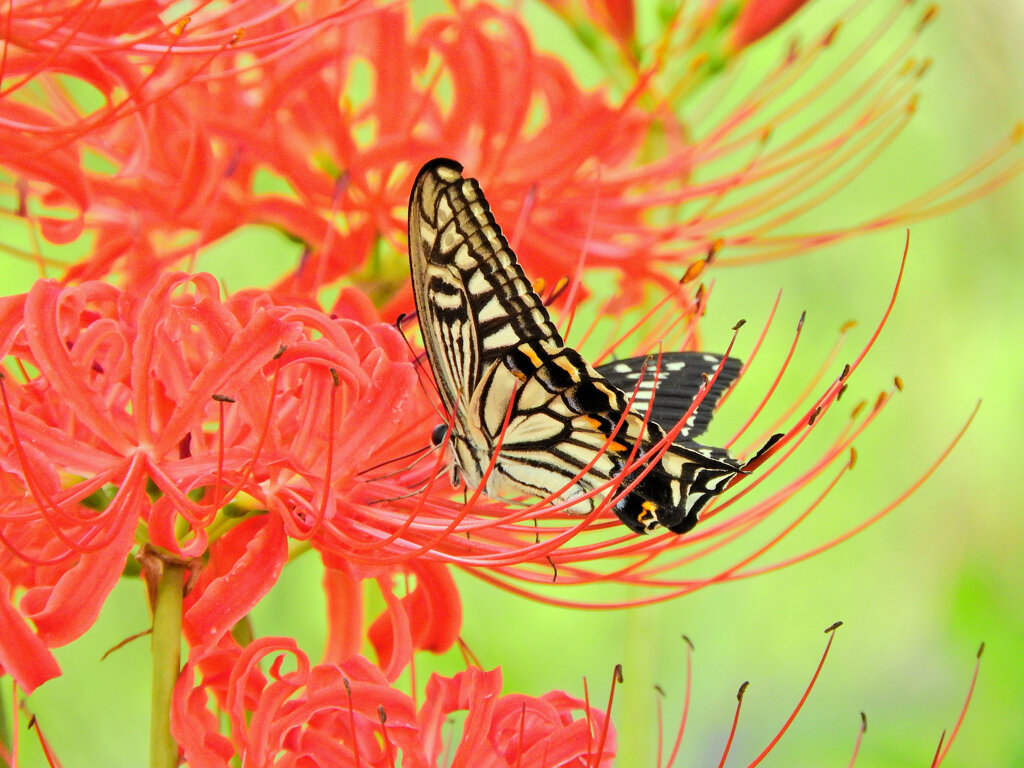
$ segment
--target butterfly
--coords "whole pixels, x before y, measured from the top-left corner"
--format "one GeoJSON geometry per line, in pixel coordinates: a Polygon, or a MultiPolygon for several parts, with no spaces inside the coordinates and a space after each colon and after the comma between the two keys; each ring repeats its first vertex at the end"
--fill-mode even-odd
{"type": "Polygon", "coordinates": [[[450,422],[433,432],[435,445],[450,431],[451,477],[454,487],[460,480],[492,497],[511,494],[549,497],[553,503],[569,502],[569,514],[587,514],[605,501],[630,531],[647,534],[662,526],[675,533],[688,532],[698,521],[702,509],[745,469],[723,449],[701,445],[693,440],[707,428],[718,399],[738,375],[741,365],[738,360],[697,352],[663,353],[659,359],[633,358],[594,367],[564,341],[497,224],[477,180],[463,177],[460,163],[440,157],[425,164],[414,182],[409,205],[409,254],[414,297],[427,358],[450,422]],[[707,390],[697,408],[665,449],[666,428],[673,428],[703,386],[707,390]]]}

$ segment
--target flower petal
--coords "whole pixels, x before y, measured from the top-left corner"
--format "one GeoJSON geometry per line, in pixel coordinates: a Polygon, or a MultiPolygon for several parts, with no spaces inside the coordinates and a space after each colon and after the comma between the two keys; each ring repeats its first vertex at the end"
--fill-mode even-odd
{"type": "Polygon", "coordinates": [[[61,670],[53,656],[11,603],[9,595],[11,591],[10,585],[4,575],[0,572],[0,674],[9,674],[13,679],[27,694],[31,694],[39,685],[61,674],[61,670]]]}

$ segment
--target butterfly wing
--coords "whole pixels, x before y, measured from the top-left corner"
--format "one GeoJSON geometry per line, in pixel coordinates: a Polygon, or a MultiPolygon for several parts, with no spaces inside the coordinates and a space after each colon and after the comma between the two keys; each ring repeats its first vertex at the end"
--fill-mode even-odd
{"type": "Polygon", "coordinates": [[[642,407],[630,406],[629,397],[589,364],[574,350],[542,339],[522,344],[487,368],[469,414],[474,426],[491,446],[501,440],[499,458],[487,480],[486,491],[496,493],[515,490],[565,501],[580,499],[569,512],[588,513],[610,496],[612,509],[623,523],[636,532],[649,532],[661,525],[679,533],[690,529],[709,500],[722,491],[742,467],[723,450],[670,443],[658,457],[652,453],[664,443],[665,431],[647,415],[642,407]]]}
{"type": "Polygon", "coordinates": [[[721,370],[695,410],[674,440],[685,445],[706,431],[721,396],[737,378],[743,364],[735,358],[727,358],[722,364],[722,356],[699,352],[662,352],[659,357],[650,356],[625,359],[599,366],[595,369],[608,379],[611,384],[628,393],[636,392],[633,407],[650,410],[650,419],[667,429],[671,428],[688,409],[700,390],[721,366],[721,370]]]}
{"type": "Polygon", "coordinates": [[[415,179],[410,199],[409,218],[410,265],[416,305],[427,355],[447,411],[456,418],[479,384],[481,373],[492,361],[527,339],[544,338],[563,343],[539,297],[534,292],[495,221],[477,181],[461,176],[462,165],[441,157],[426,164],[415,179]]]}

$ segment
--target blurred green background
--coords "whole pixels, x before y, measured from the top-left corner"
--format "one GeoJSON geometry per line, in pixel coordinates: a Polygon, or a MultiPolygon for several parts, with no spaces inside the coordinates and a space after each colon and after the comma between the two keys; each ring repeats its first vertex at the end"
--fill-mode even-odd
{"type": "MultiPolygon", "coordinates": [[[[864,710],[870,725],[857,764],[863,768],[928,765],[942,730],[952,726],[964,699],[979,642],[986,643],[977,691],[946,766],[1024,766],[1024,508],[1018,488],[1024,419],[1021,302],[1024,296],[1024,184],[1019,179],[967,208],[912,226],[910,255],[899,301],[883,336],[851,383],[846,406],[886,388],[898,373],[906,388],[858,443],[859,465],[785,548],[791,554],[816,544],[879,509],[916,479],[952,439],[980,397],[984,404],[964,440],[931,480],[892,515],[850,541],[806,563],[744,582],[720,585],[659,606],[615,612],[556,609],[512,597],[461,574],[465,641],[486,667],[502,666],[507,692],[541,693],[558,687],[581,697],[586,676],[593,700],[604,702],[614,663],[624,664],[625,678],[614,707],[621,767],[656,766],[656,685],[660,685],[669,743],[681,712],[685,671],[683,632],[694,641],[693,703],[679,766],[717,766],[741,681],[751,680],[729,765],[746,765],[767,744],[800,696],[824,646],[823,628],[843,619],[831,656],[805,708],[764,765],[846,766],[864,710]]],[[[800,229],[829,228],[857,221],[930,188],[969,164],[1024,118],[1024,6],[1015,0],[948,3],[915,50],[935,57],[916,116],[891,149],[844,196],[799,221],[800,229]]],[[[723,349],[737,318],[761,323],[778,289],[784,290],[771,353],[784,346],[801,310],[809,312],[792,378],[797,381],[825,357],[844,321],[859,320],[846,349],[858,350],[886,307],[906,235],[896,228],[776,263],[714,270],[715,292],[703,326],[707,349],[723,349]]],[[[118,586],[93,631],[57,654],[65,675],[41,688],[29,701],[64,765],[137,766],[148,752],[148,642],[137,640],[98,663],[103,652],[149,623],[141,585],[134,581],[118,586]]],[[[253,616],[258,634],[294,634],[312,659],[318,658],[324,635],[317,563],[309,557],[296,561],[253,616]]],[[[794,26],[819,32],[847,3],[817,0],[794,26]]],[[[720,413],[711,437],[728,434],[745,416],[740,395],[720,413]]],[[[432,668],[451,674],[463,666],[458,654],[416,662],[421,685],[432,668]]],[[[752,403],[774,371],[765,361],[743,386],[752,403]]],[[[23,733],[23,766],[43,765],[33,737],[23,733]]],[[[771,62],[788,37],[767,41],[756,54],[771,62]]],[[[740,357],[755,339],[752,331],[740,339],[740,357]]],[[[551,21],[539,10],[531,18],[539,29],[551,21]]]]}

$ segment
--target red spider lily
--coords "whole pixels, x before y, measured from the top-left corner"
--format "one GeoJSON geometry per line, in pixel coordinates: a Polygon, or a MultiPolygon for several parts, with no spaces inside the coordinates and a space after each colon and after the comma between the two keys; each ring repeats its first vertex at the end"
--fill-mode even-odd
{"type": "MultiPolygon", "coordinates": [[[[10,298],[0,319],[0,337],[16,375],[3,381],[5,488],[0,503],[4,600],[24,590],[18,612],[8,603],[2,613],[12,630],[0,661],[27,690],[57,671],[45,648],[69,642],[89,627],[137,543],[147,541],[179,558],[210,557],[185,605],[184,628],[191,644],[213,646],[270,590],[289,556],[289,542],[319,549],[325,561],[331,631],[328,659],[344,662],[360,649],[361,581],[376,580],[388,608],[369,633],[386,674],[394,680],[418,649],[445,650],[455,641],[461,620],[458,596],[445,567],[451,564],[514,590],[536,593],[544,583],[618,582],[646,586],[652,593],[633,602],[659,600],[797,561],[836,542],[767,566],[753,566],[812,512],[852,465],[846,452],[888,400],[887,395],[857,416],[809,466],[759,501],[747,502],[748,494],[778,472],[833,408],[873,340],[847,368],[807,404],[795,403],[777,422],[791,425],[754,475],[704,512],[705,523],[690,535],[631,536],[611,517],[604,502],[585,518],[566,518],[563,504],[538,503],[518,508],[473,495],[467,502],[438,478],[443,452],[411,464],[409,456],[428,445],[431,418],[406,347],[392,327],[331,318],[312,308],[279,304],[266,294],[246,291],[223,301],[211,276],[168,275],[143,296],[93,282],[67,288],[41,281],[26,296],[10,298]],[[820,497],[794,516],[782,531],[750,543],[791,497],[838,466],[820,497]],[[722,551],[730,553],[730,563],[698,578],[669,575],[678,568],[722,551]],[[401,579],[416,580],[400,598],[401,579]]],[[[349,290],[335,307],[373,320],[365,301],[349,290]]],[[[692,342],[693,315],[675,328],[680,347],[692,342]]],[[[644,352],[650,341],[642,331],[630,331],[644,352]]],[[[841,540],[886,513],[890,506],[837,539],[841,540]]],[[[630,488],[613,486],[607,502],[630,488]]]]}
{"type": "MultiPolygon", "coordinates": [[[[558,691],[536,698],[518,695],[500,696],[501,674],[498,669],[488,672],[472,667],[450,679],[434,675],[427,686],[422,704],[391,686],[382,671],[359,656],[340,664],[326,661],[314,667],[289,638],[263,638],[244,648],[227,639],[217,648],[195,649],[176,687],[171,720],[185,760],[195,766],[222,766],[236,756],[258,761],[261,755],[320,758],[320,764],[388,765],[399,756],[413,765],[435,765],[441,755],[464,760],[447,765],[593,766],[607,764],[615,753],[615,734],[608,711],[604,712],[558,691]],[[210,708],[210,696],[231,725],[225,730],[210,708]],[[453,714],[466,713],[459,737],[453,726],[453,714]],[[558,762],[559,754],[570,762],[558,762]]],[[[691,698],[692,645],[686,637],[686,674],[682,685],[683,707],[674,738],[664,730],[661,697],[658,701],[658,766],[675,766],[686,734],[691,698]]],[[[774,750],[804,707],[828,657],[839,622],[825,631],[830,637],[804,691],[774,737],[746,766],[753,768],[774,750]]],[[[969,708],[979,670],[982,645],[961,711],[951,731],[942,735],[930,766],[942,765],[950,751],[969,708]]],[[[747,684],[739,687],[734,717],[723,744],[720,764],[724,764],[733,750],[747,684]]],[[[866,716],[861,712],[861,727],[856,737],[849,766],[856,764],[866,730],[866,716]]],[[[35,727],[50,765],[60,765],[36,721],[35,727]]],[[[0,745],[0,759],[16,765],[15,757],[0,745]]]]}
{"type": "MultiPolygon", "coordinates": [[[[904,42],[887,42],[910,10],[899,4],[847,58],[832,54],[835,28],[810,45],[792,49],[752,90],[709,118],[679,117],[693,92],[695,66],[708,58],[707,50],[682,47],[700,39],[702,16],[679,13],[615,94],[583,91],[565,64],[532,48],[528,31],[515,15],[481,3],[411,25],[406,7],[351,3],[325,14],[317,4],[256,9],[246,2],[213,7],[199,2],[187,22],[140,1],[131,14],[90,17],[92,3],[78,3],[57,19],[33,15],[32,8],[0,9],[0,21],[10,32],[4,65],[12,83],[0,95],[0,162],[16,179],[14,209],[53,241],[67,241],[84,227],[96,237],[90,257],[69,272],[75,281],[119,270],[146,286],[168,265],[202,256],[202,247],[247,224],[271,225],[298,242],[295,268],[279,287],[305,293],[346,274],[373,286],[379,303],[405,284],[404,259],[383,252],[364,270],[378,239],[401,242],[410,175],[430,156],[455,156],[484,184],[501,221],[516,222],[521,257],[533,273],[553,280],[576,271],[579,260],[630,274],[623,286],[626,303],[652,280],[669,286],[684,268],[716,246],[723,262],[782,257],[878,227],[900,226],[968,202],[1019,172],[1022,161],[1009,159],[1021,130],[952,181],[876,217],[826,231],[793,231],[794,221],[838,192],[896,137],[913,111],[913,89],[925,68],[905,66],[920,24],[904,42]],[[856,68],[864,49],[888,44],[894,53],[874,71],[856,68]],[[821,115],[807,116],[804,109],[824,93],[846,93],[821,115]],[[101,94],[102,104],[89,112],[82,91],[101,94]],[[663,150],[650,160],[649,140],[656,135],[663,150]],[[675,75],[671,62],[693,62],[675,75]]],[[[740,18],[754,17],[764,4],[751,2],[740,18]]],[[[856,8],[842,21],[856,27],[856,8]]],[[[409,309],[407,294],[394,307],[409,309]]]]}
{"type": "Polygon", "coordinates": [[[537,766],[575,768],[610,765],[615,752],[615,738],[606,714],[558,690],[536,698],[523,695],[501,695],[501,670],[487,672],[473,667],[451,678],[431,676],[422,705],[390,686],[382,672],[360,656],[343,663],[312,666],[290,638],[263,638],[242,649],[215,652],[208,661],[220,669],[197,685],[194,672],[203,659],[192,658],[177,682],[171,726],[187,764],[200,768],[232,765],[232,758],[243,758],[245,766],[286,765],[435,766],[442,755],[451,766],[537,766]],[[219,733],[217,717],[207,708],[211,677],[222,695],[229,726],[225,735],[219,733]],[[450,718],[465,712],[460,739],[452,740],[450,718]],[[270,665],[264,673],[261,663],[270,665]]]}
{"type": "MultiPolygon", "coordinates": [[[[0,318],[0,334],[9,374],[3,378],[3,492],[0,496],[0,613],[5,625],[0,662],[29,691],[57,670],[44,648],[65,644],[89,628],[137,542],[147,541],[181,557],[202,556],[212,540],[224,539],[191,602],[185,623],[195,642],[215,640],[256,603],[273,583],[288,556],[287,539],[309,539],[348,493],[361,493],[348,482],[369,462],[396,456],[427,439],[421,416],[425,408],[405,346],[394,329],[331,318],[303,307],[277,306],[264,294],[246,293],[223,302],[211,276],[167,275],[147,294],[138,295],[92,281],[72,288],[41,280],[27,295],[6,299],[0,318]],[[23,590],[18,612],[9,602],[23,590]],[[325,477],[339,484],[325,491],[325,477]]],[[[420,638],[427,648],[444,641],[420,638]]],[[[422,583],[442,583],[423,573],[422,583]]],[[[391,613],[406,611],[396,600],[391,613]]]]}

